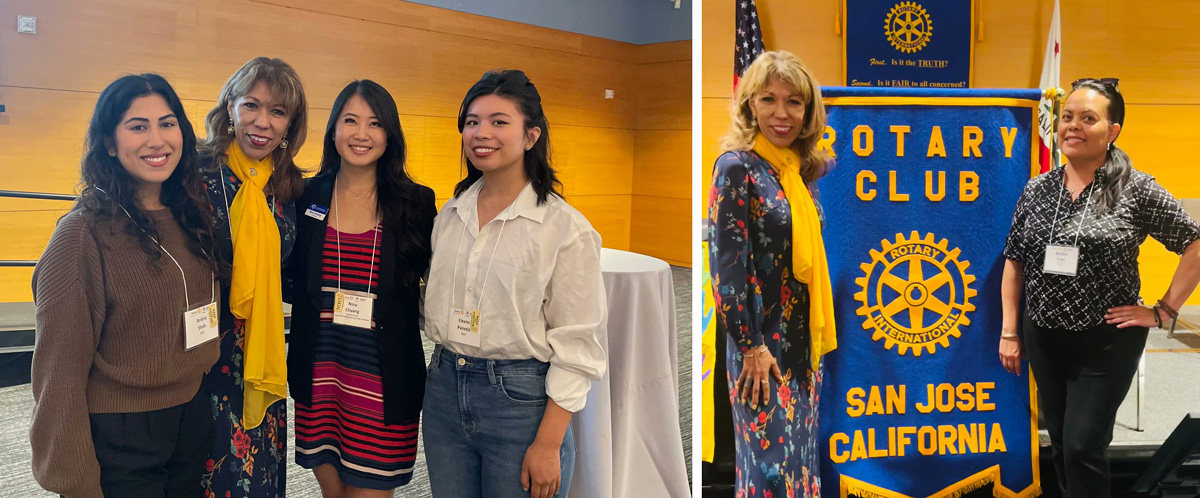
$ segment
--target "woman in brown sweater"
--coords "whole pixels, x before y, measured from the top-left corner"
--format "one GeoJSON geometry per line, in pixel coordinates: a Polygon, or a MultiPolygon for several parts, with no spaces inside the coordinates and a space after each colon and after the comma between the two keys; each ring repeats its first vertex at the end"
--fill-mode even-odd
{"type": "Polygon", "coordinates": [[[146,74],[121,77],[101,92],[89,127],[82,164],[82,192],[77,206],[60,220],[32,278],[36,310],[36,343],[31,371],[35,405],[31,430],[34,477],[44,489],[69,497],[198,497],[211,426],[201,380],[219,355],[215,304],[220,298],[208,202],[196,165],[196,137],[177,94],[160,75],[146,74]]]}

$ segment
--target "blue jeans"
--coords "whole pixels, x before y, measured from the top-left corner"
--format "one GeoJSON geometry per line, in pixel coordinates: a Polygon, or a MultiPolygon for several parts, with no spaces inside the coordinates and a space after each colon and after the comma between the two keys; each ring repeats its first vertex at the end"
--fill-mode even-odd
{"type": "MultiPolygon", "coordinates": [[[[423,440],[432,493],[435,498],[512,497],[529,497],[530,493],[522,489],[521,474],[525,453],[536,437],[548,399],[545,390],[546,374],[550,364],[534,360],[491,360],[459,355],[437,345],[430,362],[423,407],[423,440]]],[[[572,430],[568,427],[560,449],[561,485],[556,496],[567,497],[574,465],[575,453],[572,430]]]]}

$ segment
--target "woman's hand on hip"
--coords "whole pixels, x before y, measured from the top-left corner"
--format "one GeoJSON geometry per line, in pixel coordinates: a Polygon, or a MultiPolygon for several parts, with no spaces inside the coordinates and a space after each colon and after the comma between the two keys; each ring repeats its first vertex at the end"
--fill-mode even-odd
{"type": "Polygon", "coordinates": [[[1124,328],[1134,326],[1138,326],[1154,328],[1158,326],[1156,319],[1154,315],[1155,309],[1137,305],[1129,305],[1125,306],[1119,306],[1108,309],[1104,317],[1107,324],[1117,324],[1117,328],[1124,328]]]}
{"type": "Polygon", "coordinates": [[[560,444],[547,443],[536,439],[527,450],[522,466],[521,481],[523,489],[529,491],[532,498],[552,498],[558,491],[561,484],[560,451],[560,444]]]}
{"type": "Polygon", "coordinates": [[[743,356],[743,367],[740,376],[735,384],[743,402],[748,402],[752,408],[758,409],[758,402],[760,398],[764,406],[769,403],[771,392],[769,378],[773,375],[777,382],[782,384],[783,380],[777,361],[766,348],[760,347],[746,352],[743,356]]]}

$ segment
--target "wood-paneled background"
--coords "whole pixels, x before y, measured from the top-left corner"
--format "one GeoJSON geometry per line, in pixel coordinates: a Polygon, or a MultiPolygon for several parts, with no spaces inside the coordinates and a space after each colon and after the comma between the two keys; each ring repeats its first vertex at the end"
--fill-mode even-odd
{"type": "MultiPolygon", "coordinates": [[[[304,83],[310,108],[309,137],[297,160],[302,167],[317,167],[324,127],[335,95],[352,79],[371,78],[389,89],[398,105],[410,152],[409,171],[419,181],[434,188],[442,204],[462,175],[456,117],[463,94],[487,69],[522,68],[538,86],[550,121],[557,164],[568,201],[585,214],[603,237],[605,247],[646,253],[679,265],[690,266],[690,206],[691,41],[640,46],[393,0],[182,0],[166,2],[154,0],[6,0],[0,3],[0,19],[14,20],[17,15],[37,16],[37,35],[18,34],[11,25],[0,29],[0,102],[8,107],[0,117],[0,190],[73,193],[78,181],[83,136],[99,91],[122,73],[156,72],[165,76],[178,92],[198,133],[203,135],[203,120],[227,77],[250,58],[262,55],[282,58],[294,66],[304,83]],[[604,100],[604,89],[614,89],[616,99],[604,100]]],[[[0,198],[0,259],[38,259],[66,203],[0,198]]],[[[0,268],[0,302],[29,301],[32,269],[0,268]]]]}
{"type": "MultiPolygon", "coordinates": [[[[1134,2],[1121,0],[1098,0],[1086,2],[1063,1],[1060,5],[1062,65],[1062,88],[1081,77],[1118,77],[1127,105],[1126,125],[1117,143],[1128,152],[1136,168],[1155,176],[1172,194],[1181,199],[1200,199],[1200,185],[1191,148],[1200,140],[1200,84],[1200,37],[1196,36],[1196,21],[1200,19],[1200,2],[1181,0],[1134,2]]],[[[975,88],[1037,88],[1054,1],[1050,0],[981,0],[979,21],[982,37],[975,42],[975,88]]],[[[788,50],[802,58],[823,85],[842,85],[842,38],[834,33],[839,0],[757,0],[764,43],[768,50],[788,50]]],[[[701,172],[704,191],[695,202],[706,203],[712,165],[718,156],[720,139],[728,129],[731,98],[734,27],[734,1],[705,1],[702,16],[703,43],[701,172]]],[[[1179,258],[1150,238],[1141,250],[1142,295],[1151,303],[1164,294],[1179,258]]],[[[1200,292],[1187,302],[1200,305],[1200,292]]]]}

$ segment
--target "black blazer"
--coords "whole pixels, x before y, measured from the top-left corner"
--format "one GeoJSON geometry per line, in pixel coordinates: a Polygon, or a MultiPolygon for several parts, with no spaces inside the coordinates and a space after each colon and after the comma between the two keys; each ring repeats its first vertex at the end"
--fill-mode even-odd
{"type": "MultiPolygon", "coordinates": [[[[419,223],[408,225],[394,221],[382,226],[378,298],[373,308],[383,390],[384,422],[389,425],[410,422],[419,417],[424,394],[426,371],[419,326],[420,306],[419,278],[426,272],[430,262],[430,241],[436,210],[434,190],[421,185],[413,185],[400,194],[417,198],[419,223]],[[400,254],[397,245],[397,233],[412,231],[425,241],[425,249],[418,254],[400,254]]],[[[293,283],[292,316],[287,362],[290,393],[297,402],[311,405],[316,336],[320,325],[321,271],[322,249],[329,218],[318,220],[304,214],[311,204],[329,208],[336,175],[335,169],[310,179],[302,196],[296,201],[297,217],[297,240],[287,271],[293,283]]]]}

